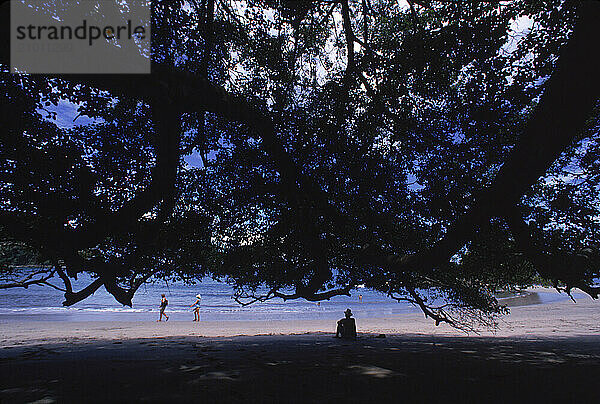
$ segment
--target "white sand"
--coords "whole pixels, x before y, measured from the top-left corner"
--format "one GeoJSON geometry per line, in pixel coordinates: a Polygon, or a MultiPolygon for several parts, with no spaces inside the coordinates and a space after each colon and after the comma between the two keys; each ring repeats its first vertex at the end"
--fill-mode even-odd
{"type": "MultiPolygon", "coordinates": [[[[489,331],[468,337],[447,325],[436,327],[431,320],[415,313],[387,318],[357,319],[359,337],[355,342],[332,339],[335,321],[316,321],[136,322],[114,321],[109,322],[25,321],[3,320],[0,324],[0,403],[109,402],[233,402],[237,403],[350,402],[459,402],[463,403],[520,402],[600,402],[600,393],[595,387],[600,369],[600,303],[583,297],[576,304],[568,300],[547,304],[513,307],[495,334],[489,331]]],[[[534,300],[525,298],[510,304],[525,304],[534,300]]]]}
{"type": "MultiPolygon", "coordinates": [[[[177,321],[161,322],[92,321],[84,322],[56,321],[15,321],[5,320],[0,323],[0,344],[4,346],[36,344],[42,342],[82,339],[96,339],[107,340],[183,336],[202,336],[207,337],[249,335],[271,335],[317,333],[334,333],[336,321],[324,320],[275,321],[202,321],[198,323],[177,321]]],[[[502,317],[497,330],[481,330],[480,336],[515,337],[561,337],[595,335],[600,335],[600,303],[586,296],[575,303],[569,300],[546,304],[513,307],[509,315],[502,317]]],[[[358,333],[375,334],[464,336],[466,334],[445,324],[436,327],[431,319],[426,318],[421,314],[406,314],[392,317],[357,319],[358,333]]],[[[537,291],[548,291],[537,287],[537,291]]]]}

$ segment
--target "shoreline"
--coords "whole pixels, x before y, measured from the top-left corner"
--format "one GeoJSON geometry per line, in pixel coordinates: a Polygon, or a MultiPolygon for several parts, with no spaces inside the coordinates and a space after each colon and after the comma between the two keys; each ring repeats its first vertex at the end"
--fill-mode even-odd
{"type": "MultiPolygon", "coordinates": [[[[593,386],[600,371],[600,302],[582,298],[575,304],[571,300],[513,307],[510,314],[502,319],[496,332],[484,330],[479,334],[467,335],[444,324],[437,327],[421,314],[405,314],[385,318],[357,319],[358,337],[354,342],[334,338],[335,320],[193,322],[189,321],[150,322],[98,321],[79,322],[61,321],[0,321],[0,403],[45,402],[249,402],[273,403],[290,402],[397,402],[399,397],[418,402],[460,402],[467,403],[524,401],[541,402],[590,402],[590,390],[582,386],[593,386]]],[[[600,400],[600,392],[592,391],[596,401],[600,400]]]]}
{"type": "MultiPolygon", "coordinates": [[[[217,321],[178,321],[158,322],[154,320],[144,321],[51,321],[38,319],[32,320],[15,319],[0,317],[0,345],[9,346],[41,344],[64,340],[119,340],[147,338],[184,337],[220,337],[272,335],[335,334],[336,320],[327,319],[301,320],[239,320],[217,321]]],[[[594,335],[600,335],[600,302],[588,299],[579,299],[576,304],[569,300],[562,300],[548,303],[523,305],[510,308],[510,314],[499,318],[497,330],[482,329],[477,333],[467,333],[457,330],[446,324],[441,324],[436,327],[432,320],[424,317],[423,313],[408,313],[376,318],[356,318],[358,333],[364,335],[423,335],[457,337],[471,336],[492,337],[560,337],[594,335]]],[[[531,301],[531,294],[521,297],[527,301],[531,301]]]]}
{"type": "MultiPolygon", "coordinates": [[[[290,303],[292,310],[280,310],[285,307],[286,302],[274,302],[274,310],[268,311],[269,303],[263,303],[259,312],[250,310],[253,306],[245,307],[237,305],[223,312],[223,306],[201,305],[201,315],[207,319],[214,321],[262,320],[311,319],[337,319],[340,310],[350,307],[364,317],[372,317],[376,318],[414,313],[422,313],[418,306],[403,302],[399,304],[389,298],[377,301],[363,301],[334,302],[324,301],[321,307],[312,302],[306,307],[301,307],[299,312],[292,311],[299,308],[290,303]]],[[[45,316],[52,317],[52,321],[91,321],[105,318],[109,321],[132,321],[137,320],[146,322],[150,316],[158,315],[157,305],[150,308],[134,304],[134,307],[118,306],[112,300],[109,305],[103,306],[95,302],[94,307],[77,306],[65,307],[61,305],[53,306],[27,306],[19,305],[11,307],[5,304],[0,307],[0,319],[8,320],[23,317],[33,320],[45,316]]],[[[566,300],[570,300],[567,295],[546,287],[534,287],[514,292],[501,294],[497,297],[499,304],[513,307],[548,303],[566,300]]],[[[179,320],[186,319],[192,311],[189,306],[183,307],[168,307],[167,312],[172,313],[179,320]]],[[[589,297],[584,293],[576,289],[572,293],[577,299],[589,297]]]]}

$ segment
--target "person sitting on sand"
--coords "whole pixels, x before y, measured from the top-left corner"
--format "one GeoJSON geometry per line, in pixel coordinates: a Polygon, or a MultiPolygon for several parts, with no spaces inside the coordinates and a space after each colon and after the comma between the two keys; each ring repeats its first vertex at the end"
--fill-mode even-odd
{"type": "Polygon", "coordinates": [[[160,316],[158,321],[162,321],[162,316],[164,315],[166,319],[165,321],[169,321],[169,317],[165,314],[165,310],[168,304],[168,300],[166,299],[165,294],[161,294],[160,312],[160,316]]]}
{"type": "Polygon", "coordinates": [[[200,307],[200,303],[201,295],[199,294],[197,295],[196,296],[197,300],[196,301],[193,305],[189,306],[193,308],[194,316],[194,320],[192,321],[200,321],[199,311],[200,307]]]}
{"type": "Polygon", "coordinates": [[[351,310],[348,308],[344,313],[345,317],[337,322],[336,338],[355,339],[357,335],[355,319],[351,318],[352,314],[351,310]]]}

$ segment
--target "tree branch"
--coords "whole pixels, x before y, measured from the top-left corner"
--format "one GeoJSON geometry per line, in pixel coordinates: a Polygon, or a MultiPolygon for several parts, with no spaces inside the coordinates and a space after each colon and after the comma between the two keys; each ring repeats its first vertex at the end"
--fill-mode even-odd
{"type": "Polygon", "coordinates": [[[353,74],[355,69],[354,52],[354,36],[351,24],[350,11],[349,7],[348,0],[342,0],[341,3],[343,24],[344,28],[346,43],[347,52],[346,81],[346,87],[348,88],[350,79],[353,74]]]}
{"type": "Polygon", "coordinates": [[[600,77],[597,73],[600,69],[600,51],[597,39],[600,35],[600,27],[597,22],[600,18],[600,4],[593,2],[584,2],[578,11],[579,18],[571,38],[562,51],[555,70],[545,86],[545,90],[525,130],[490,186],[479,194],[470,210],[464,214],[449,228],[444,237],[431,247],[412,255],[390,257],[398,272],[408,269],[427,271],[440,264],[446,262],[469,240],[476,234],[479,226],[495,215],[501,215],[512,206],[516,205],[521,197],[549,168],[560,155],[576,138],[591,115],[600,93],[600,77]]]}
{"type": "Polygon", "coordinates": [[[46,283],[50,279],[54,276],[55,270],[50,270],[44,269],[42,270],[33,272],[28,275],[24,278],[19,280],[15,280],[9,283],[0,284],[0,289],[5,289],[21,287],[26,289],[32,285],[42,285],[46,283]],[[33,279],[39,275],[43,275],[39,278],[33,279]]]}
{"type": "Polygon", "coordinates": [[[518,208],[514,207],[508,211],[505,217],[510,230],[516,242],[516,246],[525,256],[528,261],[535,267],[539,274],[546,278],[554,281],[555,289],[561,292],[565,292],[574,300],[571,294],[571,289],[574,287],[578,288],[586,293],[594,299],[598,299],[600,292],[600,287],[592,287],[586,283],[586,279],[590,276],[586,271],[591,265],[589,258],[583,254],[578,254],[571,252],[559,254],[552,254],[542,251],[540,243],[536,241],[531,233],[530,227],[525,223],[522,214],[518,208]],[[559,282],[566,284],[565,288],[559,288],[559,282]]]}
{"type": "Polygon", "coordinates": [[[266,295],[258,295],[241,290],[238,290],[234,296],[234,300],[242,306],[246,306],[258,302],[264,302],[276,298],[280,298],[285,301],[298,299],[302,298],[308,301],[316,301],[329,300],[336,296],[343,295],[350,296],[350,291],[353,286],[349,285],[342,288],[334,289],[322,292],[313,293],[305,291],[296,291],[296,293],[290,294],[282,293],[275,289],[271,289],[266,295]]]}
{"type": "Polygon", "coordinates": [[[80,291],[76,292],[69,291],[65,292],[65,301],[62,302],[63,306],[70,306],[78,302],[83,300],[91,295],[103,285],[102,279],[98,278],[86,287],[80,291]]]}

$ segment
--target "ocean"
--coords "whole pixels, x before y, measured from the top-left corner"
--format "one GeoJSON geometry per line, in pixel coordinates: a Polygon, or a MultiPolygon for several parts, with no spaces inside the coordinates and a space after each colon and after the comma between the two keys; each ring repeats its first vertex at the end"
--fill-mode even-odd
{"type": "MultiPolygon", "coordinates": [[[[323,301],[318,304],[301,299],[284,301],[280,299],[275,299],[242,307],[232,299],[233,289],[229,285],[208,278],[195,285],[176,283],[157,282],[144,285],[135,294],[132,307],[123,306],[101,287],[94,295],[70,307],[62,307],[63,292],[44,286],[33,285],[28,288],[16,288],[0,290],[0,318],[6,320],[96,321],[148,321],[158,318],[161,293],[165,294],[169,302],[166,312],[173,321],[185,321],[193,319],[192,305],[198,293],[202,296],[200,314],[201,320],[212,321],[224,321],[340,319],[347,308],[351,309],[355,318],[371,318],[384,317],[413,312],[420,312],[418,308],[406,302],[398,302],[381,293],[364,288],[359,288],[351,291],[351,296],[337,296],[328,301],[323,301]],[[363,301],[358,301],[361,294],[363,301]]],[[[539,303],[545,303],[567,299],[567,295],[555,293],[538,293],[539,303]]],[[[74,290],[78,290],[89,283],[90,279],[80,275],[79,280],[74,282],[74,290]]]]}

